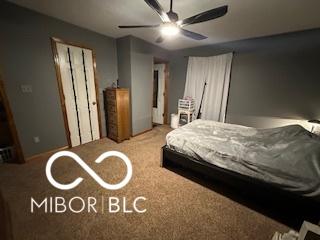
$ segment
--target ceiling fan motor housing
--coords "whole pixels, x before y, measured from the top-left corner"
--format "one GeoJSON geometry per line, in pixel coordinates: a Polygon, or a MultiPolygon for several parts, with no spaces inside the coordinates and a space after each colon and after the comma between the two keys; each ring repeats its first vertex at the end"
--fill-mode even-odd
{"type": "Polygon", "coordinates": [[[169,18],[172,22],[174,22],[178,21],[178,14],[172,11],[168,11],[170,12],[167,12],[167,14],[169,18]]]}

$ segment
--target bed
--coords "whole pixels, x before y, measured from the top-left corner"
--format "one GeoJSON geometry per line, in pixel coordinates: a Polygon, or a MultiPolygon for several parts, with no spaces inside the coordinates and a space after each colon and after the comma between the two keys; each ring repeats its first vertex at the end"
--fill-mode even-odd
{"type": "Polygon", "coordinates": [[[267,129],[259,129],[230,124],[201,120],[196,120],[191,123],[170,132],[165,139],[167,143],[163,148],[162,166],[166,166],[170,163],[175,163],[237,187],[249,189],[253,192],[265,195],[269,197],[290,199],[290,202],[311,206],[318,216],[320,216],[318,206],[320,202],[320,138],[298,125],[291,125],[283,127],[267,129]]]}

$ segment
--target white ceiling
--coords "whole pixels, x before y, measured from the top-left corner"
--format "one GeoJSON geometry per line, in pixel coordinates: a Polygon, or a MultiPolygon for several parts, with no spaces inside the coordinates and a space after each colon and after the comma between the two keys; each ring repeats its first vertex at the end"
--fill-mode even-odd
{"type": "MultiPolygon", "coordinates": [[[[208,36],[208,39],[201,41],[190,40],[182,36],[177,37],[158,45],[171,50],[230,41],[249,38],[276,34],[320,27],[320,13],[319,15],[320,4],[320,0],[174,0],[174,11],[179,14],[180,19],[186,18],[196,14],[225,4],[229,5],[229,12],[221,18],[207,22],[185,27],[185,28],[199,33],[208,36]]],[[[160,19],[143,0],[9,0],[9,1],[45,14],[99,33],[116,38],[128,35],[130,34],[150,42],[154,43],[159,34],[158,29],[118,29],[117,25],[144,24],[155,24],[160,23],[160,19]]],[[[169,0],[158,0],[165,10],[167,11],[169,7],[169,0]]]]}

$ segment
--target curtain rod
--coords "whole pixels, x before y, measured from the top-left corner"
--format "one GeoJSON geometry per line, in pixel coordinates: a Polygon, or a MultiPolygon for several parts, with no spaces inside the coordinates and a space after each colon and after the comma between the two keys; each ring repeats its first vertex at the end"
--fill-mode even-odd
{"type": "MultiPolygon", "coordinates": [[[[206,57],[217,56],[217,55],[216,53],[215,55],[203,56],[188,56],[184,55],[183,58],[194,57],[206,57]]],[[[235,54],[235,51],[230,51],[232,52],[222,53],[218,54],[219,55],[221,55],[231,53],[235,54]]]]}

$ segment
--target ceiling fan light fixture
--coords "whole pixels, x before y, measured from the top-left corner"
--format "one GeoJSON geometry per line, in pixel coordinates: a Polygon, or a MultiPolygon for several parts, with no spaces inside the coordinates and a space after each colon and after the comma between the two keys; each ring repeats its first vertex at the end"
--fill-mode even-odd
{"type": "Polygon", "coordinates": [[[168,37],[177,35],[180,32],[180,28],[174,23],[165,23],[161,26],[160,31],[162,35],[163,36],[168,37]]]}
{"type": "Polygon", "coordinates": [[[152,10],[158,14],[162,21],[162,23],[153,25],[135,25],[119,26],[119,28],[158,28],[160,25],[160,30],[161,36],[157,38],[156,43],[162,43],[166,39],[173,37],[179,33],[184,36],[191,39],[196,40],[203,40],[208,38],[203,35],[184,29],[184,27],[190,25],[205,22],[222,17],[228,12],[228,5],[226,5],[205,11],[190,17],[180,20],[178,14],[173,11],[173,0],[170,0],[170,8],[169,12],[165,12],[162,7],[157,0],[143,0],[152,10]]]}

